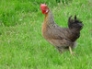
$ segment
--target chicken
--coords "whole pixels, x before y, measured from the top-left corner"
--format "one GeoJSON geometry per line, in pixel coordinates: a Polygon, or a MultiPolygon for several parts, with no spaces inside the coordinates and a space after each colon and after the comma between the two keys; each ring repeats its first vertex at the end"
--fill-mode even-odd
{"type": "Polygon", "coordinates": [[[69,50],[71,54],[73,54],[72,50],[75,46],[76,39],[77,40],[80,36],[80,30],[82,29],[83,25],[81,21],[77,19],[76,15],[73,20],[71,15],[68,20],[68,28],[63,28],[58,26],[55,22],[51,11],[46,4],[41,4],[40,7],[42,12],[45,16],[44,22],[42,26],[42,34],[44,38],[58,49],[58,51],[62,53],[63,51],[68,50],[69,50]]]}

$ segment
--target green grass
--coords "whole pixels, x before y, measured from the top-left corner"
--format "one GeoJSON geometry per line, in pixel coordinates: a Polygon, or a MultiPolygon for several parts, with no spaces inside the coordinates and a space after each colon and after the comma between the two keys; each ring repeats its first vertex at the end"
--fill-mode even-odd
{"type": "Polygon", "coordinates": [[[92,24],[92,1],[90,0],[76,0],[78,1],[73,0],[67,4],[60,3],[59,5],[56,5],[53,1],[53,5],[51,3],[47,3],[51,9],[54,15],[55,20],[57,23],[59,25],[63,27],[67,27],[67,20],[70,15],[74,15],[76,14],[80,20],[82,20],[84,24],[84,27],[82,31],[81,32],[81,36],[77,41],[77,46],[73,51],[76,53],[73,57],[67,50],[65,53],[61,54],[50,44],[42,37],[41,29],[42,23],[44,19],[44,15],[41,12],[39,6],[42,1],[38,0],[37,2],[37,6],[32,7],[31,4],[33,4],[31,1],[27,0],[26,1],[20,0],[21,1],[14,0],[10,0],[6,2],[5,0],[1,0],[0,8],[3,10],[0,10],[0,69],[92,69],[92,26],[91,28],[92,24]],[[55,7],[54,5],[55,4],[55,7]],[[10,6],[11,5],[13,6],[10,6]]]}

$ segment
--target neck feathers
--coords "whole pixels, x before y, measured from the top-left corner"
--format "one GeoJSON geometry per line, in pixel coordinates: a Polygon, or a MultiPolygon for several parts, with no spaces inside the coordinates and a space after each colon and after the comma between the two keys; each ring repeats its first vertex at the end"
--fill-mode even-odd
{"type": "Polygon", "coordinates": [[[49,11],[45,16],[45,21],[44,19],[45,23],[50,24],[54,23],[54,19],[51,11],[49,9],[49,11]]]}

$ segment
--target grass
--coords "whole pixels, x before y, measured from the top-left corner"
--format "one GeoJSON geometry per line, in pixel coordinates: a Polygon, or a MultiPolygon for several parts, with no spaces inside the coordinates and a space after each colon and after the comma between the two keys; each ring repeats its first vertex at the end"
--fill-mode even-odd
{"type": "Polygon", "coordinates": [[[27,0],[25,1],[19,0],[21,1],[13,0],[9,0],[9,2],[4,1],[6,0],[1,0],[0,8],[2,8],[2,10],[0,10],[0,69],[92,69],[92,30],[91,26],[92,24],[92,1],[90,0],[76,0],[78,1],[73,0],[67,4],[64,4],[60,3],[59,5],[55,5],[54,7],[54,2],[52,6],[51,2],[47,3],[51,9],[54,15],[55,20],[57,23],[59,25],[63,27],[67,27],[67,20],[70,15],[74,15],[76,14],[80,20],[82,20],[84,24],[84,27],[82,31],[81,32],[81,36],[77,41],[77,46],[74,50],[75,54],[76,53],[73,57],[67,50],[65,53],[61,54],[50,44],[42,37],[41,30],[41,26],[44,19],[44,14],[43,16],[39,8],[40,2],[41,4],[40,0],[38,0],[37,5],[36,7],[29,6],[34,3],[31,3],[33,2],[27,0]],[[35,11],[34,7],[35,8],[37,9],[35,11]],[[10,23],[14,23],[13,25],[10,23]],[[13,6],[10,6],[11,5],[13,6]],[[26,7],[23,7],[24,6],[26,7]]]}

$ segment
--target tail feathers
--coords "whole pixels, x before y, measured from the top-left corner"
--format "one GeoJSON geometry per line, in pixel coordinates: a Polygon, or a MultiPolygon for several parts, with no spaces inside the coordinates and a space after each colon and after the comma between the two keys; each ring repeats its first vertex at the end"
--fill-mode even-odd
{"type": "Polygon", "coordinates": [[[73,16],[71,16],[69,17],[68,22],[68,27],[71,29],[75,29],[80,31],[81,30],[83,26],[82,21],[78,20],[76,16],[76,14],[73,20],[71,17],[73,16]]]}

